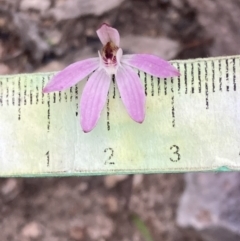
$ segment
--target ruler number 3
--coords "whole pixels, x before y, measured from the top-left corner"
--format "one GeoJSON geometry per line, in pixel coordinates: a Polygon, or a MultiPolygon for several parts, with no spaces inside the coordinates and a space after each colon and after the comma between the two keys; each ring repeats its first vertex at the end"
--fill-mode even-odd
{"type": "Polygon", "coordinates": [[[170,147],[170,151],[171,150],[175,151],[172,153],[176,155],[176,157],[174,159],[172,158],[169,159],[173,162],[177,162],[180,161],[181,157],[180,153],[179,152],[180,148],[176,145],[174,145],[170,147]]]}

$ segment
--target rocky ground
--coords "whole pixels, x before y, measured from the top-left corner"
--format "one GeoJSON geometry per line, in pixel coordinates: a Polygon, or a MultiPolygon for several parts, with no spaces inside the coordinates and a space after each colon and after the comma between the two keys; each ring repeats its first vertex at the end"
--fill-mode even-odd
{"type": "MultiPolygon", "coordinates": [[[[148,0],[113,0],[108,2],[103,0],[18,0],[0,0],[0,74],[59,70],[71,62],[91,56],[96,56],[96,51],[101,47],[95,32],[102,22],[106,22],[118,28],[122,37],[121,42],[125,53],[138,52],[145,52],[157,54],[167,59],[180,58],[192,58],[222,55],[238,54],[240,47],[238,21],[240,14],[240,2],[235,0],[200,0],[148,0]]],[[[178,228],[175,220],[177,206],[185,185],[183,175],[171,174],[147,175],[99,177],[27,179],[0,179],[0,219],[1,241],[38,240],[56,241],[67,240],[77,240],[146,241],[200,241],[201,239],[191,230],[178,228]]]]}

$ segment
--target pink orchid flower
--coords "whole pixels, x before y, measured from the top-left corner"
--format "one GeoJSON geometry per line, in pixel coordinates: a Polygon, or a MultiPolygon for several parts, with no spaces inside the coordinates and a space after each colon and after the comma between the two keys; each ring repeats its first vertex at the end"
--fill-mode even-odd
{"type": "Polygon", "coordinates": [[[130,67],[133,67],[143,71],[153,76],[161,78],[179,76],[178,70],[165,60],[153,55],[143,54],[123,55],[122,50],[120,47],[120,37],[118,31],[106,24],[104,24],[97,30],[97,34],[103,46],[98,58],[91,58],[74,63],[65,68],[53,77],[43,90],[44,93],[55,91],[62,91],[72,86],[92,73],[87,82],[83,90],[80,105],[81,126],[84,132],[89,132],[95,127],[106,102],[109,89],[113,74],[115,76],[116,81],[122,101],[130,117],[135,121],[139,123],[143,123],[145,116],[145,95],[143,86],[137,73],[130,67]]]}

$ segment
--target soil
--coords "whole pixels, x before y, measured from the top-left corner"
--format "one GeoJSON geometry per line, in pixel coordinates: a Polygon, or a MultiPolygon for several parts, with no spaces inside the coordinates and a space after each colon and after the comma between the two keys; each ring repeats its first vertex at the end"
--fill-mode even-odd
{"type": "MultiPolygon", "coordinates": [[[[110,177],[86,177],[56,178],[0,179],[0,219],[1,241],[37,240],[56,241],[70,240],[127,241],[202,241],[195,232],[189,229],[183,230],[177,226],[175,219],[179,199],[184,189],[184,181],[183,174],[156,174],[154,175],[144,175],[126,176],[121,180],[114,176],[110,177]]],[[[219,13],[218,7],[211,8],[214,1],[202,0],[200,4],[193,0],[138,0],[120,1],[114,9],[108,10],[100,14],[86,7],[84,14],[66,19],[62,16],[57,19],[53,13],[61,4],[72,1],[62,0],[35,0],[36,5],[28,7],[29,1],[0,0],[0,74],[57,70],[76,60],[96,53],[101,46],[94,32],[102,22],[106,22],[117,28],[122,35],[145,36],[150,38],[167,37],[177,42],[182,47],[174,54],[177,59],[204,57],[211,56],[212,53],[220,55],[232,54],[233,48],[239,46],[235,25],[238,18],[229,19],[227,9],[234,9],[236,17],[240,12],[239,2],[232,0],[228,1],[225,13],[223,0],[215,0],[216,6],[221,5],[221,15],[226,17],[221,19],[221,26],[217,26],[216,19],[219,13]],[[222,28],[222,40],[218,41],[219,33],[222,28]],[[208,8],[208,14],[203,10],[208,8]]],[[[125,52],[132,52],[130,48],[125,52]]]]}

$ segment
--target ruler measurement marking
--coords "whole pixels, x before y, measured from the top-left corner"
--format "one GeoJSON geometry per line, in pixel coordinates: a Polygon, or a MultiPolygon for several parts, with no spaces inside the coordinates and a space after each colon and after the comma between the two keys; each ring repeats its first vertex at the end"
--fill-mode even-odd
{"type": "MultiPolygon", "coordinates": [[[[41,94],[42,98],[41,101],[43,105],[44,103],[44,99],[45,95],[42,91],[42,96],[41,94]]],[[[40,89],[43,89],[45,84],[44,80],[44,76],[42,79],[42,88],[40,89]]]]}
{"type": "Polygon", "coordinates": [[[174,88],[174,82],[172,77],[171,79],[171,90],[172,94],[171,101],[171,106],[172,110],[171,108],[172,120],[172,126],[174,129],[175,125],[175,121],[176,123],[175,118],[175,103],[174,88]]]}
{"type": "Polygon", "coordinates": [[[189,93],[188,92],[188,88],[187,77],[187,65],[188,64],[184,63],[184,75],[182,76],[184,76],[185,90],[185,94],[189,93]]]}
{"type": "Polygon", "coordinates": [[[164,78],[164,95],[167,95],[167,78],[164,78]]]}
{"type": "Polygon", "coordinates": [[[209,95],[208,80],[208,68],[207,68],[208,66],[206,61],[204,62],[205,66],[205,95],[206,105],[206,109],[209,109],[209,95]]]}
{"type": "MultiPolygon", "coordinates": [[[[36,87],[35,85],[36,89],[36,105],[38,105],[39,101],[39,86],[36,82],[36,87]]],[[[31,94],[33,88],[31,88],[30,91],[31,94]]],[[[31,86],[34,86],[32,84],[32,80],[31,82],[31,86]]],[[[55,94],[55,93],[54,92],[54,94],[55,94]]]]}
{"type": "Polygon", "coordinates": [[[50,74],[47,76],[48,80],[49,81],[53,76],[53,74],[50,74]]]}
{"type": "MultiPolygon", "coordinates": [[[[181,85],[181,78],[182,77],[178,76],[178,92],[180,95],[181,85]]],[[[180,66],[178,62],[177,64],[177,68],[180,72],[180,66]]]]}
{"type": "Polygon", "coordinates": [[[56,101],[56,93],[54,91],[53,96],[53,102],[55,105],[56,101]]]}
{"type": "Polygon", "coordinates": [[[145,92],[146,97],[147,95],[147,75],[144,71],[144,80],[145,92]]]}
{"type": "Polygon", "coordinates": [[[73,87],[70,87],[70,102],[72,102],[73,98],[73,87]]]}
{"type": "Polygon", "coordinates": [[[108,94],[107,105],[107,130],[110,131],[110,113],[109,100],[109,96],[108,94]]]}
{"type": "Polygon", "coordinates": [[[215,68],[214,61],[211,61],[212,71],[212,91],[214,94],[215,90],[215,68]]]}
{"type": "Polygon", "coordinates": [[[62,98],[62,94],[61,91],[58,91],[58,103],[61,103],[62,98]]]}
{"type": "MultiPolygon", "coordinates": [[[[111,98],[115,99],[116,95],[116,86],[115,79],[115,75],[112,76],[113,88],[113,97],[111,98]]],[[[138,72],[139,77],[140,75],[138,70],[138,72]]]]}
{"type": "Polygon", "coordinates": [[[27,79],[25,76],[24,83],[24,91],[23,95],[24,99],[24,105],[27,105],[27,79]]]}
{"type": "Polygon", "coordinates": [[[21,120],[21,81],[19,76],[18,83],[18,120],[21,120]]]}
{"type": "MultiPolygon", "coordinates": [[[[51,97],[50,93],[44,94],[47,95],[47,119],[48,117],[47,131],[50,132],[51,126],[51,111],[52,105],[50,105],[56,102],[56,93],[54,92],[52,96],[52,100],[51,102],[51,97]]],[[[48,162],[47,160],[47,166],[49,166],[49,161],[50,163],[49,156],[49,150],[46,154],[48,162]]],[[[54,75],[55,74],[50,74],[46,77],[48,78],[47,83],[54,75]]],[[[71,86],[70,89],[72,88],[71,86]]],[[[41,91],[42,93],[42,88],[41,91]]]]}
{"type": "Polygon", "coordinates": [[[233,83],[234,91],[236,91],[236,61],[234,57],[233,59],[233,83]]]}
{"type": "Polygon", "coordinates": [[[15,103],[15,82],[13,78],[12,80],[12,104],[14,107],[15,103]]]}
{"type": "Polygon", "coordinates": [[[221,60],[218,61],[219,67],[218,71],[219,69],[219,90],[222,91],[222,65],[221,60]]]}
{"type": "MultiPolygon", "coordinates": [[[[30,105],[34,104],[33,103],[33,88],[30,88],[30,105]]],[[[31,77],[30,82],[30,86],[33,86],[33,80],[31,77]]],[[[38,86],[38,84],[35,85],[38,86]]]]}
{"type": "Polygon", "coordinates": [[[152,75],[151,78],[151,96],[154,96],[154,79],[152,75]]]}
{"type": "Polygon", "coordinates": [[[158,92],[158,97],[160,95],[161,89],[161,79],[159,78],[157,78],[157,82],[158,92]]]}
{"type": "Polygon", "coordinates": [[[9,105],[9,85],[8,84],[9,80],[7,77],[6,82],[7,86],[6,87],[6,103],[8,107],[9,105]]]}
{"type": "Polygon", "coordinates": [[[58,99],[59,103],[61,103],[62,95],[60,90],[58,93],[58,99]]]}
{"type": "Polygon", "coordinates": [[[47,100],[48,98],[47,103],[47,108],[48,106],[47,111],[47,119],[48,117],[47,126],[47,132],[51,131],[50,130],[51,118],[51,110],[50,106],[51,108],[50,103],[50,95],[51,94],[47,93],[47,100]]]}
{"type": "Polygon", "coordinates": [[[194,65],[195,64],[191,63],[191,76],[192,74],[191,84],[192,86],[191,87],[191,91],[193,95],[194,93],[194,65]]]}
{"type": "Polygon", "coordinates": [[[199,62],[198,65],[198,92],[201,93],[201,66],[199,62]]]}
{"type": "Polygon", "coordinates": [[[226,58],[225,64],[226,62],[226,91],[229,92],[229,62],[226,58]]]}
{"type": "Polygon", "coordinates": [[[171,93],[174,94],[174,82],[172,77],[170,78],[171,82],[171,93]]]}
{"type": "Polygon", "coordinates": [[[76,112],[75,113],[77,117],[78,115],[78,85],[75,85],[75,93],[76,107],[76,112]]]}
{"type": "Polygon", "coordinates": [[[68,101],[68,95],[66,90],[64,93],[64,97],[66,104],[68,101]]]}

